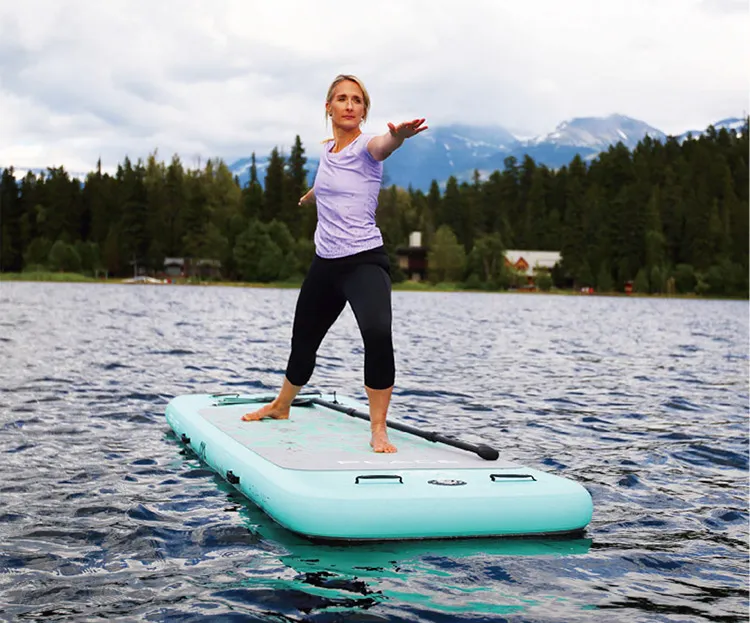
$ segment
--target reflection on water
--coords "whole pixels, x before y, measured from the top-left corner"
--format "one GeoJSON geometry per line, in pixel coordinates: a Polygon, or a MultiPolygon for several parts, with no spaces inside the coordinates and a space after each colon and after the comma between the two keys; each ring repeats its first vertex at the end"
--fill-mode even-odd
{"type": "MultiPolygon", "coordinates": [[[[505,457],[581,481],[594,495],[595,517],[582,539],[469,540],[341,545],[315,543],[283,530],[181,446],[162,417],[167,400],[183,392],[274,391],[280,382],[286,362],[296,290],[2,283],[0,289],[0,501],[0,620],[96,620],[433,621],[693,621],[747,621],[748,302],[442,293],[394,293],[394,327],[398,370],[392,417],[501,448],[505,457]]],[[[322,345],[313,384],[363,400],[361,342],[351,313],[346,310],[322,345]]]]}

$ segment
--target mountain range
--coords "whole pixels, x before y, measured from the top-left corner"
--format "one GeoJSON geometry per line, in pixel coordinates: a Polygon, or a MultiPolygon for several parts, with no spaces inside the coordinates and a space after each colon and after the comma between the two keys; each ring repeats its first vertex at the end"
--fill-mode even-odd
{"type": "MultiPolygon", "coordinates": [[[[384,184],[427,191],[434,179],[443,187],[450,176],[454,176],[460,181],[471,180],[476,169],[484,180],[494,171],[504,169],[504,160],[511,155],[521,162],[527,154],[537,163],[552,168],[558,168],[569,163],[577,153],[585,160],[594,159],[599,153],[620,142],[631,150],[646,136],[662,141],[668,138],[666,134],[642,121],[618,114],[613,114],[606,117],[581,117],[562,122],[552,132],[531,139],[518,137],[500,126],[471,126],[458,124],[434,127],[414,140],[408,141],[386,161],[384,169],[384,184]]],[[[249,183],[251,160],[248,156],[227,165],[242,187],[249,183]]],[[[714,128],[741,131],[746,121],[740,118],[727,118],[712,124],[714,128]]],[[[319,159],[314,155],[317,143],[314,148],[306,147],[307,165],[311,186],[319,159]]],[[[263,183],[269,155],[256,153],[257,178],[263,183]]],[[[681,143],[689,137],[698,138],[706,130],[689,130],[675,137],[681,143]]],[[[68,172],[71,177],[85,180],[86,173],[68,172]]],[[[16,169],[16,177],[22,177],[28,171],[16,169]]],[[[30,169],[36,174],[45,169],[30,169]]]]}
{"type": "MultiPolygon", "coordinates": [[[[477,169],[483,179],[496,170],[504,170],[504,160],[511,155],[521,162],[526,154],[538,163],[554,169],[566,165],[578,154],[585,160],[594,159],[598,154],[619,142],[632,150],[646,136],[664,142],[667,134],[641,121],[617,113],[606,117],[583,117],[561,122],[551,133],[529,139],[519,138],[500,126],[479,126],[453,125],[434,127],[414,140],[405,142],[385,163],[385,184],[427,191],[433,180],[437,180],[442,187],[450,176],[454,176],[460,181],[469,181],[477,169]]],[[[228,166],[243,187],[249,179],[250,158],[242,158],[228,166]]],[[[727,118],[712,124],[717,130],[722,129],[741,131],[745,121],[739,118],[727,118]]],[[[307,148],[309,179],[311,185],[319,161],[307,148]]],[[[264,180],[267,157],[255,157],[259,180],[264,180]]],[[[689,137],[698,138],[706,130],[689,130],[675,137],[681,143],[689,137]]]]}

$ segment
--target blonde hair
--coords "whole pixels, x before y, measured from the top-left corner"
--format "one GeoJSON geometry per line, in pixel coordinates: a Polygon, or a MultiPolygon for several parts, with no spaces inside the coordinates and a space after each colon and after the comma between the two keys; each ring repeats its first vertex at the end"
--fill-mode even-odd
{"type": "MultiPolygon", "coordinates": [[[[355,83],[363,92],[364,109],[363,121],[366,121],[370,106],[370,97],[368,92],[362,81],[354,75],[339,74],[332,82],[328,90],[325,103],[330,104],[332,101],[335,89],[338,84],[344,81],[350,81],[355,83]]],[[[326,112],[326,121],[329,115],[326,112]]]]}

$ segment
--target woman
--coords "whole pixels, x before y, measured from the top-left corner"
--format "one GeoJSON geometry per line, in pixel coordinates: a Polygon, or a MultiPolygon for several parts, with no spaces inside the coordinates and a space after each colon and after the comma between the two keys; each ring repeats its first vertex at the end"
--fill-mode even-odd
{"type": "Polygon", "coordinates": [[[360,80],[352,75],[338,75],[329,88],[325,104],[326,116],[332,123],[333,139],[326,141],[313,187],[300,200],[300,205],[317,204],[318,222],[314,237],[316,253],[300,291],[296,307],[292,335],[292,347],[282,388],[274,401],[242,417],[245,421],[288,418],[292,401],[313,373],[318,346],[348,301],[354,313],[365,345],[365,388],[368,396],[371,427],[371,446],[375,452],[396,452],[387,435],[386,418],[395,379],[395,370],[391,328],[391,287],[389,262],[375,218],[383,171],[383,161],[407,139],[427,129],[422,118],[396,125],[388,122],[389,132],[381,136],[363,134],[360,127],[367,117],[371,105],[368,92],[360,80]]]}

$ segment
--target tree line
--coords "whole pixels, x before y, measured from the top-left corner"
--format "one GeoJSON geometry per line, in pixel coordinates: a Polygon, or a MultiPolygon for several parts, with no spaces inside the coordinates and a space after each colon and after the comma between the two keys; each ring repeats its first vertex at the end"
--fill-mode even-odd
{"type": "MultiPolygon", "coordinates": [[[[477,170],[469,182],[450,177],[442,188],[435,180],[427,192],[393,186],[381,188],[377,220],[394,263],[394,279],[404,278],[395,261],[397,248],[406,246],[410,231],[421,231],[428,250],[429,279],[491,290],[508,288],[518,280],[503,260],[506,249],[559,251],[563,260],[552,272],[550,283],[560,287],[593,287],[601,291],[621,290],[630,281],[638,292],[669,292],[748,296],[748,121],[739,132],[710,127],[701,136],[681,142],[671,136],[663,142],[646,137],[631,151],[620,142],[588,162],[577,156],[566,166],[553,170],[529,158],[506,158],[503,169],[482,177],[477,170]]],[[[316,223],[315,208],[298,206],[298,199],[307,190],[308,162],[299,135],[287,156],[277,148],[272,149],[262,185],[253,153],[248,183],[242,187],[222,160],[211,160],[191,170],[175,155],[168,164],[151,154],[145,162],[124,160],[113,175],[101,171],[101,163],[80,182],[60,167],[16,179],[12,168],[4,170],[0,184],[0,271],[63,270],[95,275],[130,276],[136,264],[154,275],[163,270],[165,257],[209,258],[221,261],[222,279],[259,282],[301,279],[314,253],[312,238],[316,223]]]]}

